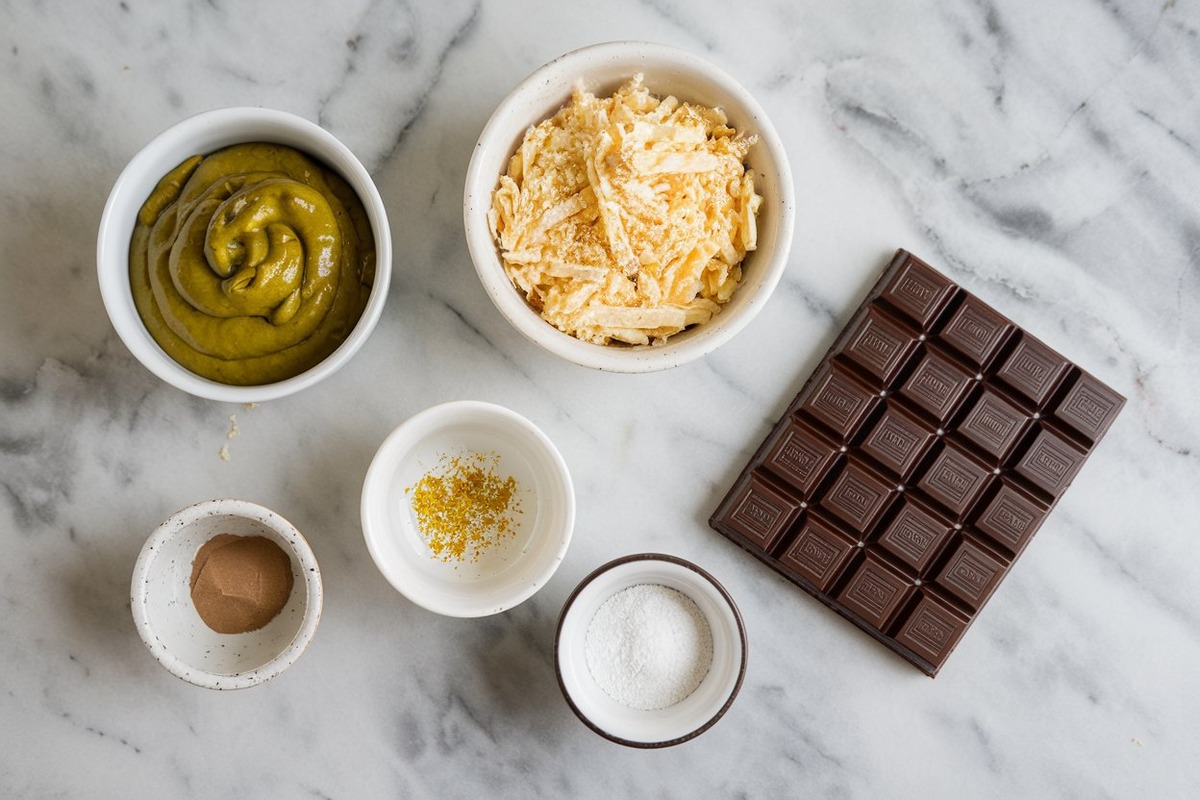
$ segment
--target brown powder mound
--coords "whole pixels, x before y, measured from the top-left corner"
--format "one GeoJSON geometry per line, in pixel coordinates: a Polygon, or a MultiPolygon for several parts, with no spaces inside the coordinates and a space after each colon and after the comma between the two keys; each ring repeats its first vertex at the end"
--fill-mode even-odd
{"type": "Polygon", "coordinates": [[[262,628],[279,614],[288,601],[294,583],[290,558],[276,543],[265,537],[218,534],[200,547],[195,556],[190,580],[191,596],[196,609],[203,621],[214,631],[225,634],[244,633],[262,628]]]}

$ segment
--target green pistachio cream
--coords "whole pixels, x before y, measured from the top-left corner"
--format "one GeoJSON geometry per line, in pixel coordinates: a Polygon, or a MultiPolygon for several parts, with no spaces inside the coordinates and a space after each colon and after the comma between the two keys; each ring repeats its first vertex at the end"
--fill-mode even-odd
{"type": "Polygon", "coordinates": [[[277,382],[302,373],[333,352],[348,335],[364,311],[375,273],[374,240],[366,212],[356,193],[340,176],[292,147],[264,143],[234,145],[208,155],[189,158],[163,177],[140,210],[130,246],[130,278],[136,309],[153,338],[176,361],[197,375],[231,385],[256,385],[277,382]]]}

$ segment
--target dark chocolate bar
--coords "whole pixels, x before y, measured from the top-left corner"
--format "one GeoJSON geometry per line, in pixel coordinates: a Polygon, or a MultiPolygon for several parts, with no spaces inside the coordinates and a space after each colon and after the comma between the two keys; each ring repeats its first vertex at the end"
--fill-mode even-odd
{"type": "Polygon", "coordinates": [[[922,261],[901,249],[819,366],[746,467],[709,521],[712,526],[932,677],[936,673],[1061,496],[1120,411],[1124,398],[922,261]]]}

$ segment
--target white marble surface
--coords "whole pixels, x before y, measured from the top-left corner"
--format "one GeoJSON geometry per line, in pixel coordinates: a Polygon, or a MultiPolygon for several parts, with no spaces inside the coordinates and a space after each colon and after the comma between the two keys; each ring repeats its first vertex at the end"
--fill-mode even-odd
{"type": "Polygon", "coordinates": [[[1200,410],[1200,101],[1200,9],[1194,0],[942,2],[462,2],[226,3],[15,3],[0,4],[0,599],[0,795],[7,797],[1081,797],[1192,797],[1200,784],[1200,410]],[[936,681],[926,679],[707,528],[709,513],[897,245],[920,254],[1129,396],[1118,422],[936,681]],[[561,362],[520,338],[491,307],[470,267],[461,226],[462,182],[473,143],[496,102],[537,65],[585,43],[624,38],[656,39],[707,56],[752,89],[785,138],[798,187],[798,229],[788,274],[760,318],[717,354],[671,372],[642,376],[599,374],[561,362]],[[194,399],[162,384],[131,358],[107,322],[94,277],[95,234],[106,194],[125,161],[154,134],[192,112],[238,103],[276,107],[314,119],[347,142],[372,172],[389,207],[396,250],[391,298],[372,340],[348,367],[316,388],[251,410],[194,399]],[[361,536],[357,499],[371,454],[394,425],[428,405],[462,397],[499,402],[533,419],[560,445],[577,483],[579,517],[573,546],[554,580],[519,609],[482,621],[439,618],[404,601],[375,570],[361,536]],[[555,686],[551,638],[561,604],[578,579],[609,558],[646,549],[674,553],[709,567],[739,601],[751,638],[751,664],[740,698],[718,726],[684,747],[643,753],[607,743],[574,719],[555,686]],[[136,637],[127,595],[134,557],[155,523],[177,508],[215,495],[251,499],[277,510],[305,531],[325,572],[326,611],[312,649],[283,677],[248,691],[218,694],[182,683],[157,665],[136,637]]]}

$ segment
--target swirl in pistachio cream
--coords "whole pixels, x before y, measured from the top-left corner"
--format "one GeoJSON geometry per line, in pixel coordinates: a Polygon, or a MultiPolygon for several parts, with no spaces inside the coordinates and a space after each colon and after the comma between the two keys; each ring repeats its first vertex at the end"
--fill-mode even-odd
{"type": "Polygon", "coordinates": [[[297,150],[280,144],[248,143],[186,160],[163,178],[142,207],[130,243],[130,277],[136,308],[154,339],[175,361],[198,375],[227,384],[252,385],[276,382],[305,372],[335,350],[362,316],[374,277],[375,254],[370,224],[358,195],[338,175],[297,150]]]}

